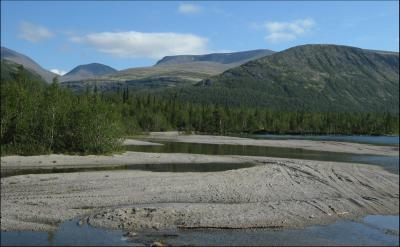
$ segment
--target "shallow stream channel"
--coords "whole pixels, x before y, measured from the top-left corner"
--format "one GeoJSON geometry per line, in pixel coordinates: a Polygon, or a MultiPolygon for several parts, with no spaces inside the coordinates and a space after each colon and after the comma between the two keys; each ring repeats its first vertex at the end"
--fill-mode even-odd
{"type": "MultiPolygon", "coordinates": [[[[188,143],[182,142],[169,142],[157,140],[150,140],[164,145],[147,145],[145,146],[133,145],[125,147],[127,151],[160,153],[186,153],[197,154],[220,155],[232,155],[255,156],[260,156],[286,158],[327,161],[371,164],[381,166],[390,172],[398,174],[399,172],[399,156],[370,155],[362,154],[354,154],[333,152],[317,151],[294,148],[287,148],[273,147],[259,146],[237,145],[217,144],[188,143]]],[[[394,139],[389,139],[389,143],[386,143],[380,140],[380,145],[396,146],[396,144],[393,144],[394,139]]],[[[369,139],[373,139],[373,137],[369,137],[369,139]]],[[[397,145],[398,147],[398,137],[397,139],[397,145]]],[[[279,136],[275,137],[273,138],[279,138],[279,136]]],[[[374,137],[379,139],[381,137],[374,137]]]]}
{"type": "Polygon", "coordinates": [[[399,216],[391,216],[371,215],[365,217],[359,221],[340,221],[324,226],[314,226],[303,229],[280,230],[260,229],[227,230],[223,229],[218,230],[212,229],[182,230],[164,232],[156,231],[140,232],[136,236],[128,238],[122,231],[95,228],[85,224],[80,226],[77,219],[62,223],[55,232],[1,232],[1,246],[148,246],[157,241],[165,245],[181,246],[185,245],[196,246],[262,246],[297,245],[301,246],[342,245],[352,246],[357,245],[386,246],[394,246],[399,244],[399,216]]]}

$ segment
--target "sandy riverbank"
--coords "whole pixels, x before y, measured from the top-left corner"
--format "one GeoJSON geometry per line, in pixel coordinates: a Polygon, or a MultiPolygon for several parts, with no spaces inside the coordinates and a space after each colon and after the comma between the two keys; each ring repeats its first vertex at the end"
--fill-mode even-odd
{"type": "Polygon", "coordinates": [[[129,152],[113,156],[75,156],[57,155],[26,157],[11,156],[2,158],[2,167],[18,165],[22,167],[28,165],[37,166],[41,160],[40,166],[122,163],[120,162],[138,163],[234,162],[253,162],[259,165],[254,167],[222,172],[206,173],[157,173],[142,171],[111,171],[26,175],[1,178],[1,229],[6,231],[17,230],[48,230],[55,229],[56,224],[74,217],[84,217],[92,225],[123,229],[129,231],[139,231],[143,229],[188,228],[210,227],[219,228],[238,228],[261,227],[277,228],[300,227],[316,224],[325,224],[341,218],[355,218],[368,214],[399,214],[399,176],[388,172],[379,167],[356,164],[242,156],[222,156],[183,154],[153,154],[129,152]]]}
{"type": "Polygon", "coordinates": [[[358,154],[385,155],[395,156],[399,155],[399,147],[381,146],[346,142],[326,141],[295,140],[266,140],[247,138],[224,136],[200,135],[185,135],[175,131],[169,132],[152,132],[144,136],[139,136],[142,138],[152,140],[158,140],[193,143],[215,144],[238,145],[261,146],[304,149],[317,151],[338,152],[358,154]]]}

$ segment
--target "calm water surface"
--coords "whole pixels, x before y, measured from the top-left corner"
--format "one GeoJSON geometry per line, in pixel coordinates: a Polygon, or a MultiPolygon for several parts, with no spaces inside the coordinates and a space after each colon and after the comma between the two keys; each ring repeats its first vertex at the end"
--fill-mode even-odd
{"type": "Polygon", "coordinates": [[[147,232],[139,233],[137,237],[128,241],[123,235],[122,231],[109,230],[98,228],[94,228],[87,225],[82,226],[78,226],[77,221],[69,221],[61,224],[57,230],[52,233],[38,232],[1,232],[1,246],[17,245],[24,246],[58,246],[62,245],[75,246],[79,245],[90,246],[98,245],[105,246],[147,246],[154,241],[161,241],[168,245],[180,246],[185,245],[203,246],[208,245],[214,246],[219,245],[253,246],[258,245],[333,245],[360,245],[391,246],[399,244],[399,216],[377,216],[367,216],[359,222],[351,221],[341,221],[325,226],[314,226],[303,229],[289,230],[248,229],[244,230],[213,230],[209,229],[197,230],[180,230],[172,232],[147,232]]]}
{"type": "Polygon", "coordinates": [[[180,164],[144,164],[122,165],[105,166],[97,167],[72,168],[32,169],[11,170],[7,171],[2,171],[1,177],[6,177],[18,175],[33,174],[60,173],[83,172],[98,171],[121,170],[138,170],[156,172],[174,172],[178,173],[187,172],[215,172],[245,168],[252,167],[256,164],[248,163],[203,163],[199,164],[193,163],[182,163],[180,164]]]}
{"type": "MultiPolygon", "coordinates": [[[[126,146],[125,149],[129,151],[165,153],[188,153],[199,154],[222,155],[236,155],[261,156],[301,159],[329,161],[360,163],[378,165],[393,173],[399,174],[399,156],[389,156],[369,155],[326,152],[300,149],[256,146],[232,145],[204,144],[194,143],[155,141],[164,145],[150,146],[126,146]]],[[[14,170],[2,171],[1,177],[28,174],[55,173],[74,172],[109,170],[141,170],[157,172],[214,172],[244,168],[253,166],[252,164],[244,163],[240,164],[220,163],[188,164],[161,164],[125,165],[115,165],[96,167],[72,168],[34,169],[14,170]]],[[[392,137],[365,137],[371,139],[389,138],[385,145],[392,142],[392,137]]],[[[274,135],[274,138],[284,137],[274,135]]]]}
{"type": "Polygon", "coordinates": [[[78,226],[78,220],[73,220],[61,223],[55,232],[32,232],[28,231],[16,232],[1,232],[1,246],[57,246],[55,245],[62,246],[129,246],[132,244],[127,242],[123,235],[123,231],[109,230],[100,228],[96,228],[86,225],[78,226]]]}
{"type": "Polygon", "coordinates": [[[147,164],[133,165],[128,168],[130,170],[140,170],[156,172],[180,172],[178,173],[187,172],[214,172],[238,169],[252,167],[256,164],[246,163],[206,163],[198,164],[188,163],[186,164],[147,164]]]}
{"type": "Polygon", "coordinates": [[[358,154],[352,154],[329,152],[316,151],[310,150],[286,148],[254,146],[236,145],[227,145],[190,143],[176,142],[168,142],[155,140],[155,142],[164,144],[163,145],[151,146],[126,146],[126,150],[131,151],[165,153],[188,153],[199,154],[222,155],[237,155],[260,156],[287,158],[302,159],[328,161],[359,163],[378,165],[383,167],[389,171],[395,173],[399,173],[399,156],[393,156],[366,155],[358,154]]]}
{"type": "Polygon", "coordinates": [[[358,143],[373,144],[378,145],[399,146],[399,136],[356,136],[334,135],[283,135],[261,134],[256,135],[250,135],[249,137],[257,139],[285,140],[308,140],[329,141],[352,142],[358,143]]]}

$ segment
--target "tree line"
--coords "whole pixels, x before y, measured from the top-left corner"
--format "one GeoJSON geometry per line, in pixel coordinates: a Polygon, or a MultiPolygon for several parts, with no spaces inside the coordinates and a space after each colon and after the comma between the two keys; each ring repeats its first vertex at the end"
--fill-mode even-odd
{"type": "Polygon", "coordinates": [[[110,153],[121,149],[122,140],[125,136],[150,131],[163,131],[174,130],[223,135],[262,132],[281,134],[327,134],[332,135],[345,134],[368,135],[399,134],[399,117],[386,112],[382,113],[280,111],[273,111],[266,108],[225,107],[209,104],[196,104],[180,100],[172,95],[169,99],[148,94],[144,95],[131,94],[127,88],[111,93],[100,92],[95,88],[79,95],[73,93],[66,89],[62,88],[56,80],[50,86],[28,77],[24,68],[19,68],[13,79],[6,80],[1,82],[1,154],[18,154],[25,155],[47,153],[71,153],[90,154],[110,153]]]}
{"type": "MultiPolygon", "coordinates": [[[[123,117],[141,131],[158,131],[175,130],[216,134],[234,134],[262,132],[280,134],[310,134],[315,135],[319,134],[338,135],[374,135],[395,134],[399,133],[399,117],[388,112],[378,113],[348,112],[319,112],[297,111],[278,111],[265,108],[230,107],[207,104],[199,104],[182,101],[173,96],[167,99],[148,94],[129,97],[128,89],[121,91],[122,101],[123,117]]],[[[114,100],[118,101],[117,93],[114,100]]]]}

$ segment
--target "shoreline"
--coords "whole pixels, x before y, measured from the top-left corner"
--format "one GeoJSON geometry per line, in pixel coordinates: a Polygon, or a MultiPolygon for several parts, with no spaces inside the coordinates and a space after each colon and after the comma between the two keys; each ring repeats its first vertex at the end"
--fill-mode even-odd
{"type": "MultiPolygon", "coordinates": [[[[317,151],[334,152],[356,154],[362,154],[394,156],[399,156],[399,146],[383,146],[367,144],[345,142],[329,141],[305,140],[276,140],[258,139],[239,137],[208,135],[194,135],[192,134],[188,135],[182,134],[176,131],[171,131],[169,132],[150,132],[149,135],[139,135],[131,139],[136,138],[152,142],[163,141],[181,142],[190,143],[233,145],[260,146],[271,147],[286,148],[301,149],[317,151]]],[[[127,140],[131,140],[129,137],[127,140]]]]}
{"type": "MultiPolygon", "coordinates": [[[[326,224],[339,219],[356,219],[368,214],[399,214],[399,176],[372,165],[261,157],[182,154],[165,154],[128,152],[121,155],[95,157],[87,156],[48,155],[47,159],[40,155],[41,166],[68,165],[82,166],[94,160],[96,165],[125,162],[159,164],[192,162],[198,164],[216,161],[238,163],[248,162],[258,164],[253,167],[227,171],[198,173],[194,172],[180,173],[125,170],[24,175],[1,178],[1,226],[3,231],[15,231],[28,230],[33,231],[54,230],[58,223],[77,217],[83,217],[90,225],[133,232],[149,229],[186,228],[251,228],[255,227],[283,229],[290,228],[300,228],[317,224],[326,224]]],[[[9,156],[2,158],[2,168],[14,165],[21,167],[30,162],[31,167],[39,164],[39,157],[27,157],[9,156]]]]}
{"type": "MultiPolygon", "coordinates": [[[[1,156],[1,172],[35,169],[52,170],[66,168],[70,169],[87,168],[106,169],[113,166],[117,169],[84,172],[78,170],[71,173],[27,174],[1,178],[1,231],[54,231],[59,223],[78,218],[92,226],[122,230],[132,233],[149,229],[163,230],[209,228],[233,229],[258,228],[281,229],[293,229],[316,225],[324,225],[342,219],[356,220],[368,214],[399,215],[399,175],[391,173],[378,166],[362,164],[253,156],[227,155],[212,155],[181,153],[151,153],[127,151],[123,153],[111,155],[66,155],[58,154],[31,156],[1,156]],[[157,164],[196,164],[200,165],[209,163],[233,163],[250,163],[256,166],[240,169],[215,172],[156,172],[137,170],[118,170],[119,166],[157,164]]],[[[127,139],[123,145],[164,145],[156,142],[156,137],[163,136],[162,140],[217,144],[246,145],[270,145],[270,142],[259,142],[255,139],[219,136],[180,135],[176,132],[153,133],[144,140],[127,139]]],[[[373,148],[381,146],[349,143],[340,146],[318,141],[311,141],[313,145],[309,145],[309,141],[301,141],[287,140],[283,142],[273,140],[274,145],[284,145],[289,142],[294,143],[290,147],[309,149],[318,148],[328,151],[346,148],[348,152],[378,152],[393,155],[393,151],[373,148]]]]}

